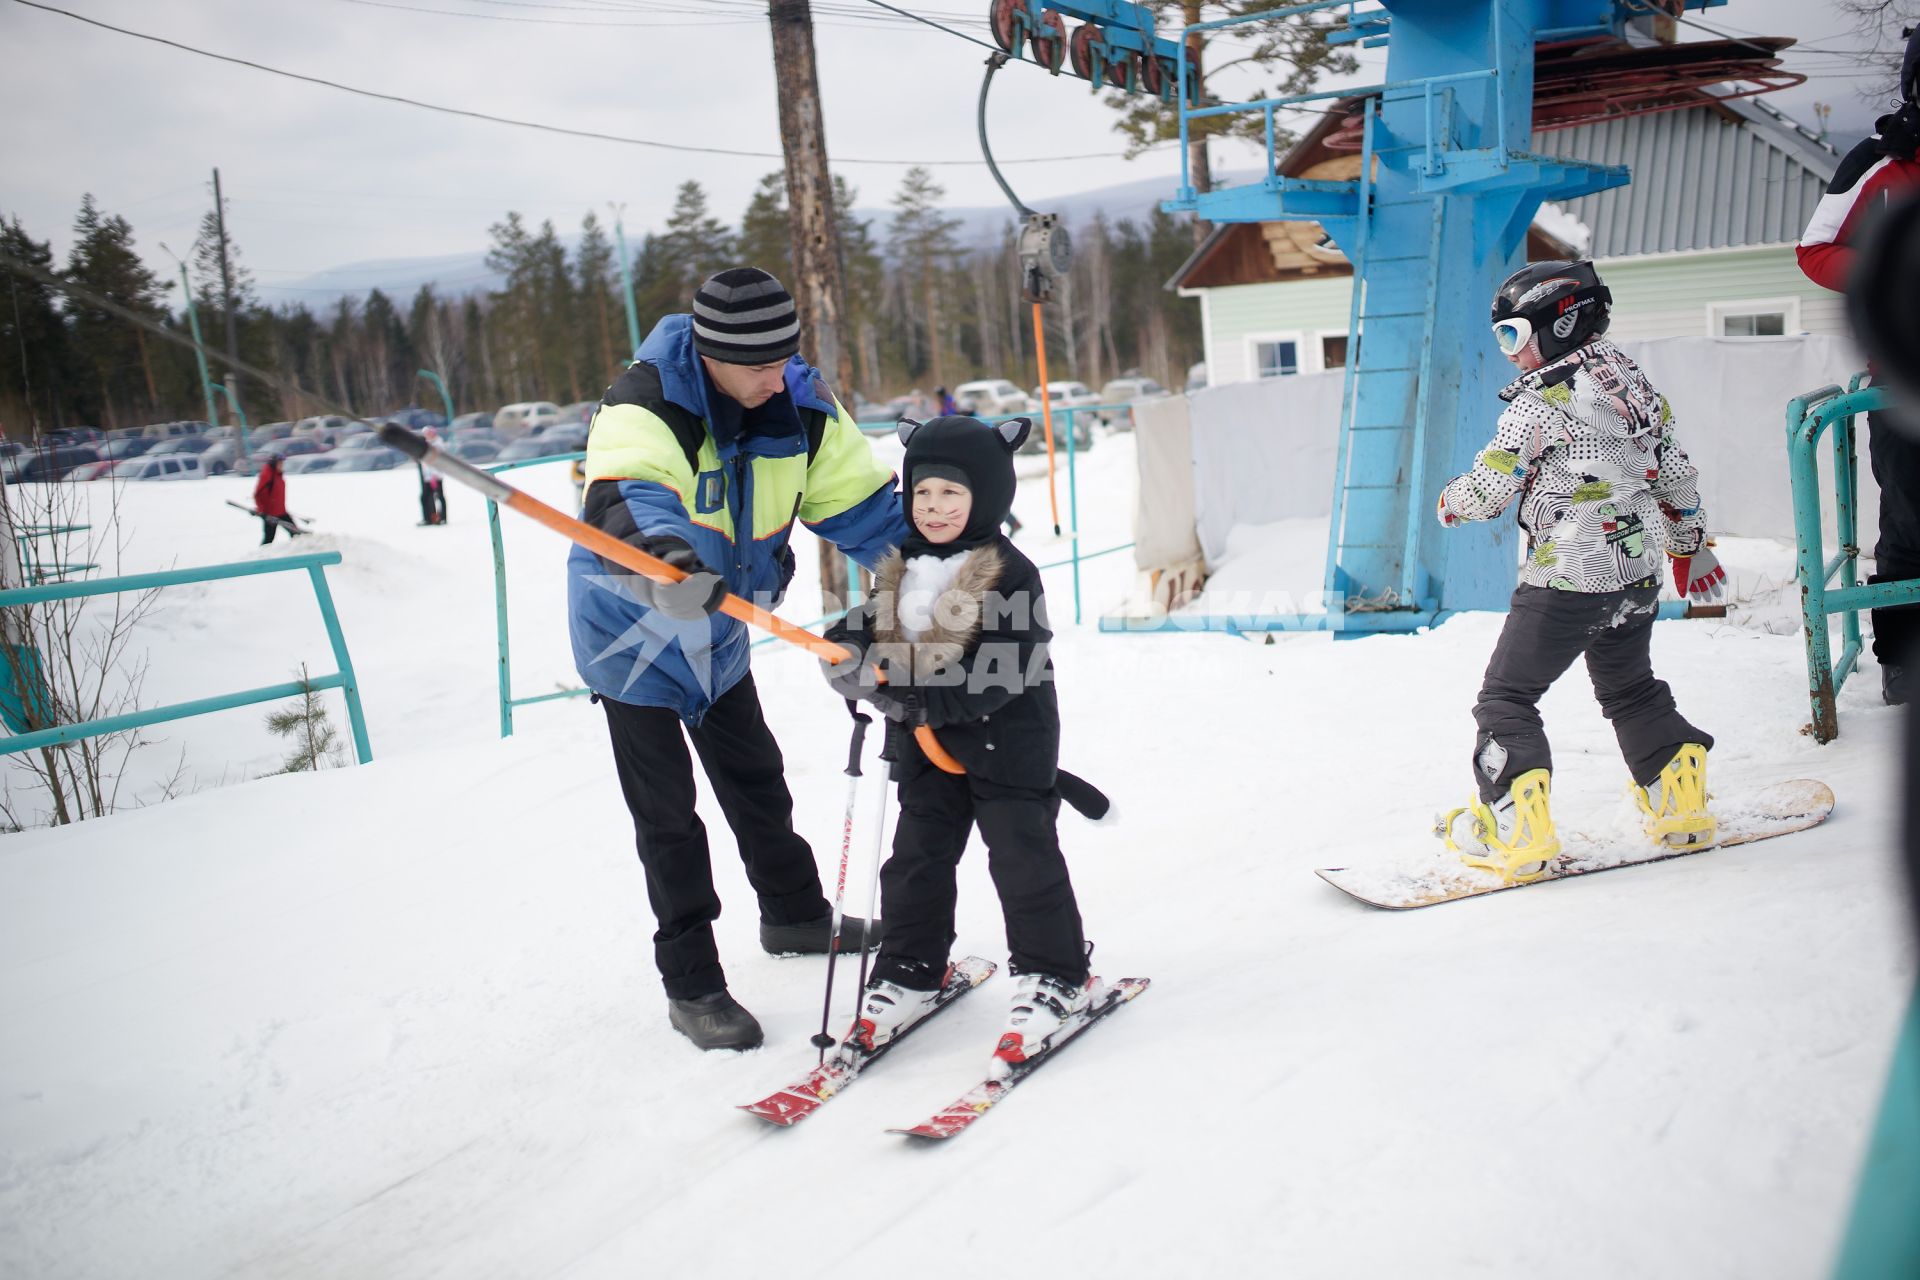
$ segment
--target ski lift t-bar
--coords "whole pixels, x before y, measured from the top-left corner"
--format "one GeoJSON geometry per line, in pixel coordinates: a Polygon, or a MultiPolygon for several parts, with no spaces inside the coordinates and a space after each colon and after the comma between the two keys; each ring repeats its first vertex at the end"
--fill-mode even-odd
{"type": "MultiPolygon", "coordinates": [[[[441,449],[405,427],[389,422],[378,429],[382,442],[493,500],[539,523],[610,562],[654,580],[671,584],[685,578],[687,573],[591,525],[567,515],[493,475],[441,449]]],[[[717,610],[835,664],[846,659],[846,650],[840,645],[797,626],[730,592],[722,597],[717,610]]],[[[959,774],[966,772],[939,744],[931,729],[923,725],[915,729],[916,740],[930,761],[945,772],[959,774]]]]}

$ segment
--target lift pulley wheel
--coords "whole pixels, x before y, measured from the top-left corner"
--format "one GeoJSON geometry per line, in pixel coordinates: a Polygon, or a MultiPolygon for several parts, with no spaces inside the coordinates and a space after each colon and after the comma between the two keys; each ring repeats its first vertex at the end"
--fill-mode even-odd
{"type": "Polygon", "coordinates": [[[1096,62],[1095,44],[1100,42],[1100,31],[1093,23],[1082,24],[1075,30],[1069,43],[1069,61],[1075,76],[1089,80],[1093,79],[1096,62]]]}
{"type": "Polygon", "coordinates": [[[995,41],[1004,52],[1017,55],[1021,36],[1019,19],[1026,9],[1025,0],[992,0],[989,16],[991,32],[995,41]]]}
{"type": "Polygon", "coordinates": [[[1049,9],[1041,12],[1038,23],[1033,27],[1029,39],[1029,45],[1034,61],[1053,74],[1058,74],[1065,63],[1067,41],[1065,20],[1057,11],[1049,9]]]}

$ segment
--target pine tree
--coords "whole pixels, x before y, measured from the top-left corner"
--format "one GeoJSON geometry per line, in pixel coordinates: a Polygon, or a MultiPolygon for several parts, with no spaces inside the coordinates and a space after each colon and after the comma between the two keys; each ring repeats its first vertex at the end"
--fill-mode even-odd
{"type": "MultiPolygon", "coordinates": [[[[87,374],[75,391],[76,408],[84,415],[109,427],[145,421],[156,412],[158,393],[143,331],[106,311],[69,296],[66,305],[75,357],[87,374]]],[[[130,310],[155,319],[160,313],[161,284],[134,251],[132,227],[123,217],[102,215],[91,194],[86,194],[74,225],[74,238],[65,273],[69,280],[130,310]]]]}
{"type": "MultiPolygon", "coordinates": [[[[581,304],[579,315],[578,340],[582,349],[597,352],[591,384],[598,389],[613,380],[624,366],[614,339],[615,324],[624,325],[624,304],[618,301],[618,276],[614,249],[593,212],[589,211],[583,219],[580,242],[575,258],[575,281],[581,304]]],[[[625,331],[622,327],[620,344],[624,345],[625,331]]]]}
{"type": "MultiPolygon", "coordinates": [[[[72,424],[71,396],[74,360],[69,335],[58,306],[56,292],[48,285],[8,272],[5,287],[0,293],[0,418],[13,434],[22,436],[72,424]]],[[[50,243],[33,241],[17,219],[0,223],[0,252],[52,273],[54,260],[50,243]]]]}
{"type": "Polygon", "coordinates": [[[787,205],[784,173],[776,172],[763,176],[743,216],[735,255],[741,264],[758,267],[775,276],[790,288],[794,285],[792,262],[792,227],[787,205]]]}
{"type": "Polygon", "coordinates": [[[300,670],[300,702],[295,706],[271,712],[266,716],[266,728],[277,737],[288,739],[291,748],[277,773],[294,773],[320,770],[340,763],[340,747],[337,731],[332,723],[320,690],[313,688],[304,664],[300,670]]]}
{"type": "Polygon", "coordinates": [[[870,222],[855,217],[856,190],[841,175],[834,175],[834,195],[844,283],[861,384],[869,394],[876,394],[881,384],[880,351],[877,325],[881,298],[885,285],[885,264],[873,236],[870,222]]]}
{"type": "Polygon", "coordinates": [[[890,223],[889,245],[907,281],[911,283],[923,332],[932,382],[945,384],[940,298],[945,273],[950,270],[959,249],[954,235],[961,222],[944,216],[939,205],[947,193],[924,167],[914,166],[908,170],[892,202],[897,210],[890,223]]]}

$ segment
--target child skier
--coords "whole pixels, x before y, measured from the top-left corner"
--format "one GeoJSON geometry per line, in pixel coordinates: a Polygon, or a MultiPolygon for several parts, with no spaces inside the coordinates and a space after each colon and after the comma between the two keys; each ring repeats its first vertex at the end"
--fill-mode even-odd
{"type": "Polygon", "coordinates": [[[1612,721],[1648,837],[1672,845],[1710,846],[1716,823],[1706,809],[1706,755],[1714,740],[1680,716],[1668,686],[1652,674],[1650,647],[1663,551],[1681,595],[1704,603],[1721,599],[1725,573],[1705,544],[1705,522],[1692,465],[1674,437],[1671,408],[1632,360],[1606,340],[1611,297],[1589,261],[1535,263],[1508,277],[1492,302],[1493,331],[1500,350],[1525,374],[1500,393],[1507,406],[1472,469],[1445,485],[1437,507],[1442,525],[1495,518],[1517,497],[1529,553],[1474,709],[1476,799],[1442,816],[1436,830],[1464,862],[1520,883],[1543,875],[1560,849],[1550,813],[1551,755],[1536,704],[1553,682],[1582,654],[1603,712],[1612,721]]]}
{"type": "Polygon", "coordinates": [[[1016,986],[1007,1028],[995,1052],[996,1064],[1018,1063],[1096,999],[1102,987],[1090,973],[1079,911],[1054,826],[1063,793],[1083,813],[1104,814],[1106,799],[1057,766],[1060,726],[1041,581],[1036,567],[999,532],[1016,488],[1012,456],[1032,427],[1024,418],[991,427],[969,416],[947,416],[922,424],[903,420],[903,501],[912,529],[904,545],[878,566],[872,598],[826,634],[849,648],[850,659],[822,668],[837,692],[874,703],[888,718],[901,811],[891,855],[880,874],[886,932],[850,1042],[871,1051],[928,1012],[949,974],[958,861],[976,821],[987,846],[990,871],[1001,900],[1016,986]],[[910,734],[918,724],[936,729],[940,744],[968,770],[955,776],[932,765],[910,734]]]}

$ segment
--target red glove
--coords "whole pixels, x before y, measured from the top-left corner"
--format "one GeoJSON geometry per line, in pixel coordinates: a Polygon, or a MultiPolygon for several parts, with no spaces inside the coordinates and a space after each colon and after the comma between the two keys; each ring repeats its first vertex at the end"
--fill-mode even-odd
{"type": "Polygon", "coordinates": [[[1705,544],[1691,556],[1671,556],[1672,573],[1678,595],[1691,603],[1718,604],[1724,601],[1727,576],[1711,550],[1705,544]]]}

